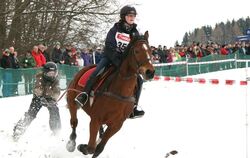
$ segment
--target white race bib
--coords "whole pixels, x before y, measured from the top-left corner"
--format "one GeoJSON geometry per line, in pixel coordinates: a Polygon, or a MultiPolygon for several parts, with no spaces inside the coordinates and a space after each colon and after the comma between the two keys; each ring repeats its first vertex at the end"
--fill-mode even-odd
{"type": "Polygon", "coordinates": [[[117,43],[117,47],[122,51],[120,52],[124,52],[124,51],[128,45],[130,41],[130,35],[129,34],[117,32],[115,38],[117,43]]]}

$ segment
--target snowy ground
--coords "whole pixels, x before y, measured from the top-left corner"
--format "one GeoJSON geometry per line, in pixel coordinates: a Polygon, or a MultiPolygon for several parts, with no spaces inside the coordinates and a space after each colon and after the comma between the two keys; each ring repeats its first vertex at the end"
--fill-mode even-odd
{"type": "MultiPolygon", "coordinates": [[[[225,85],[223,82],[218,85],[193,83],[189,83],[169,81],[152,81],[144,84],[144,87],[140,103],[146,112],[143,118],[131,120],[127,120],[122,128],[116,135],[111,138],[103,152],[99,157],[104,158],[164,158],[166,153],[172,150],[177,150],[179,154],[169,157],[184,158],[248,158],[247,152],[250,153],[246,143],[249,142],[249,130],[246,125],[247,120],[246,114],[249,113],[249,86],[240,86],[238,82],[234,85],[225,85]]],[[[69,123],[69,113],[65,106],[65,99],[62,99],[59,103],[62,125],[61,133],[56,137],[51,135],[48,123],[48,112],[46,108],[42,108],[38,115],[19,142],[13,142],[11,137],[13,128],[16,122],[23,116],[24,112],[28,109],[32,96],[24,96],[0,99],[0,158],[7,158],[89,158],[92,156],[85,156],[76,150],[72,153],[67,152],[65,147],[71,130],[69,123]]],[[[204,77],[208,79],[233,79],[237,81],[244,80],[247,76],[248,72],[243,69],[239,69],[194,76],[192,77],[204,77]]],[[[77,144],[88,142],[88,129],[89,117],[81,110],[78,111],[79,124],[77,130],[77,144]]]]}

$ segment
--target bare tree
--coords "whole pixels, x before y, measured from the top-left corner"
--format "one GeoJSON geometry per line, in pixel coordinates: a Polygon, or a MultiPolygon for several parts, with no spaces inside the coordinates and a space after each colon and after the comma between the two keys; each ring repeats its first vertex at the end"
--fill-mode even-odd
{"type": "Polygon", "coordinates": [[[6,36],[6,25],[7,27],[6,18],[6,12],[5,14],[6,10],[6,0],[1,0],[0,3],[0,48],[4,48],[6,36]]]}
{"type": "Polygon", "coordinates": [[[21,51],[30,48],[34,45],[39,43],[43,43],[49,46],[51,46],[58,41],[62,43],[82,43],[87,45],[103,40],[103,31],[107,32],[107,28],[114,20],[120,5],[117,0],[46,0],[0,0],[0,48],[4,48],[12,45],[21,51]]]}

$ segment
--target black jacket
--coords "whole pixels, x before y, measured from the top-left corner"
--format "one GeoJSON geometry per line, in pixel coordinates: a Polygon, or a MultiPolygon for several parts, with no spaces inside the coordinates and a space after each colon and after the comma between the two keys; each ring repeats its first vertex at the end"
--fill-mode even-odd
{"type": "Polygon", "coordinates": [[[14,54],[10,54],[9,56],[11,60],[12,65],[12,69],[13,68],[15,69],[20,68],[19,62],[17,58],[13,56],[15,55],[14,54]]]}
{"type": "Polygon", "coordinates": [[[3,55],[1,61],[0,65],[2,66],[0,67],[7,68],[13,68],[12,61],[11,57],[9,56],[3,55]]]}
{"type": "Polygon", "coordinates": [[[122,56],[130,40],[130,37],[139,35],[139,33],[137,29],[136,28],[137,25],[135,23],[129,31],[127,30],[123,27],[124,23],[121,21],[117,22],[119,23],[115,23],[115,24],[110,30],[107,35],[105,43],[104,54],[115,66],[119,66],[121,64],[122,60],[122,56]]]}
{"type": "Polygon", "coordinates": [[[61,49],[54,48],[52,52],[52,61],[56,63],[60,63],[60,62],[62,59],[63,54],[61,50],[61,49]]]}

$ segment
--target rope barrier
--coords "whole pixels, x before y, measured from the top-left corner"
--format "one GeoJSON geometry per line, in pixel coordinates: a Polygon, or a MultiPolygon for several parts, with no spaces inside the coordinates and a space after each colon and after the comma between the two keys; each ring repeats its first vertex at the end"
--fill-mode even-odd
{"type": "MultiPolygon", "coordinates": [[[[183,77],[177,77],[161,76],[155,76],[153,80],[156,81],[160,81],[160,80],[164,81],[168,81],[183,82],[191,83],[196,82],[201,84],[210,83],[216,85],[221,83],[225,83],[227,85],[234,85],[238,82],[236,80],[228,79],[221,81],[223,80],[217,79],[211,79],[199,78],[183,77]]],[[[241,80],[240,82],[239,80],[239,85],[244,86],[248,85],[248,81],[246,80],[241,80]]]]}

